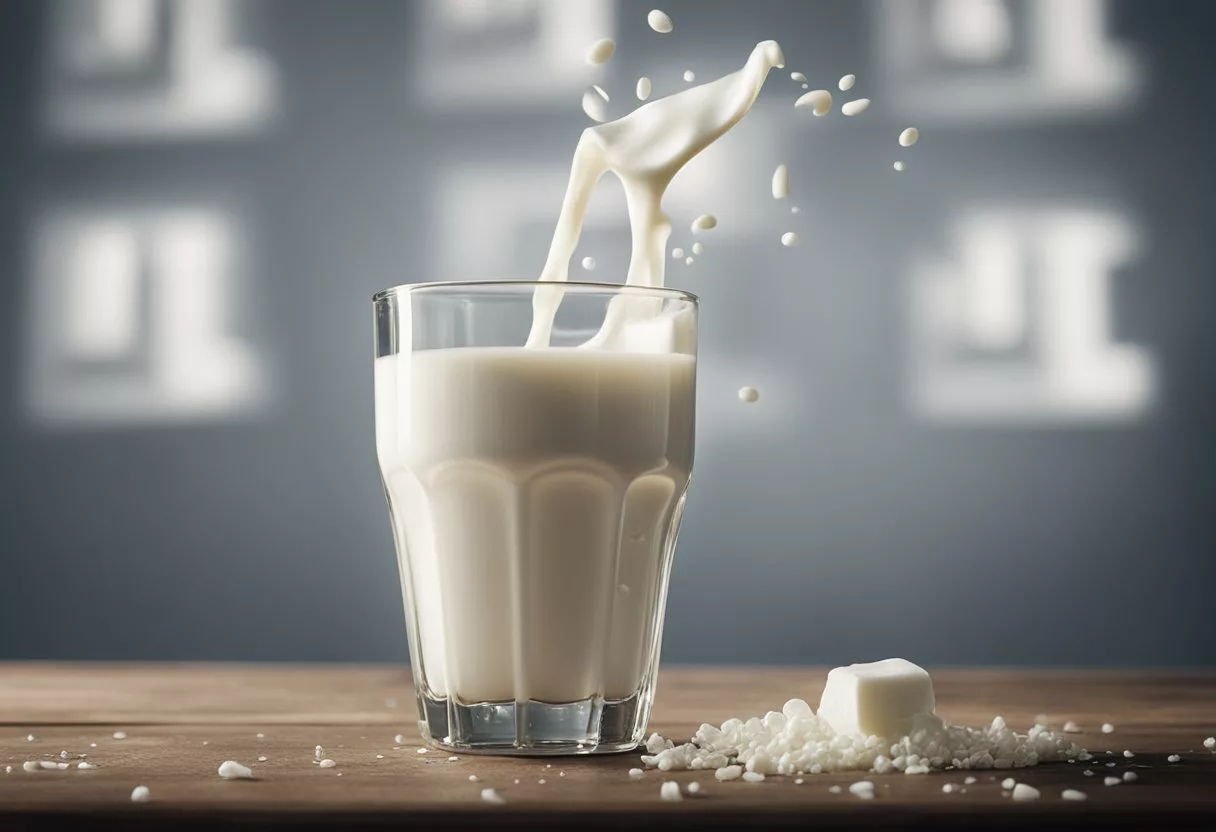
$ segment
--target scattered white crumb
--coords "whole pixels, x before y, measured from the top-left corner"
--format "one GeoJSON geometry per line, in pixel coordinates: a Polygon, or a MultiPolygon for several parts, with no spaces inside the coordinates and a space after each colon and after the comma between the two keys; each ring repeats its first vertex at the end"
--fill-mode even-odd
{"type": "Polygon", "coordinates": [[[1003,780],[1001,783],[1002,788],[1006,790],[1012,790],[1016,785],[1016,780],[1011,777],[1003,780]]]}
{"type": "Polygon", "coordinates": [[[1017,783],[1012,790],[1012,800],[1020,802],[1038,800],[1041,795],[1039,790],[1025,783],[1017,783]]]}
{"type": "Polygon", "coordinates": [[[1105,786],[1115,786],[1121,784],[1122,782],[1121,778],[1110,776],[1106,776],[1103,781],[1105,786]]]}
{"type": "Polygon", "coordinates": [[[266,762],[268,759],[268,757],[264,755],[257,757],[257,762],[266,762]]]}
{"type": "Polygon", "coordinates": [[[715,772],[715,778],[720,781],[726,781],[738,779],[742,775],[743,771],[742,766],[736,765],[731,765],[718,768],[715,772]]]}
{"type": "Polygon", "coordinates": [[[5,769],[5,773],[7,774],[11,774],[12,770],[12,765],[6,765],[5,769]]]}
{"type": "Polygon", "coordinates": [[[1075,721],[1067,721],[1062,728],[1065,733],[1080,733],[1081,729],[1075,721]]]}
{"type": "Polygon", "coordinates": [[[265,738],[265,734],[261,732],[255,734],[256,739],[263,739],[265,738]]]}
{"type": "Polygon", "coordinates": [[[234,779],[253,779],[253,773],[250,768],[234,760],[229,760],[222,763],[218,768],[218,773],[221,778],[229,780],[234,779]]]}
{"type": "Polygon", "coordinates": [[[481,799],[485,802],[500,805],[506,803],[505,799],[493,788],[483,788],[481,791],[481,799]]]}
{"type": "Polygon", "coordinates": [[[517,785],[521,782],[519,778],[515,778],[513,782],[517,785]]]}
{"type": "Polygon", "coordinates": [[[421,755],[423,754],[427,754],[429,751],[429,749],[425,747],[422,747],[417,749],[416,753],[421,755]]]}
{"type": "Polygon", "coordinates": [[[336,776],[339,777],[343,776],[343,772],[338,772],[337,771],[336,776]]]}
{"type": "Polygon", "coordinates": [[[1086,769],[1088,770],[1083,771],[1083,775],[1088,777],[1089,776],[1093,776],[1094,772],[1092,770],[1086,769]]]}
{"type": "Polygon", "coordinates": [[[398,700],[395,698],[387,698],[385,701],[385,706],[389,708],[396,708],[398,704],[398,700]]]}
{"type": "Polygon", "coordinates": [[[1106,763],[1106,767],[1114,768],[1117,765],[1113,762],[1110,762],[1106,763]]]}
{"type": "Polygon", "coordinates": [[[645,773],[643,769],[639,768],[631,768],[628,772],[628,778],[638,780],[643,779],[645,773]]]}
{"type": "Polygon", "coordinates": [[[1177,763],[1181,761],[1180,755],[1176,754],[1172,754],[1167,757],[1167,762],[1172,763],[1177,763]]]}
{"type": "Polygon", "coordinates": [[[323,748],[319,743],[315,748],[314,752],[314,756],[316,760],[321,760],[324,754],[323,748]]]}
{"type": "Polygon", "coordinates": [[[386,757],[382,754],[377,754],[375,759],[381,760],[385,758],[386,757]]]}
{"type": "Polygon", "coordinates": [[[682,800],[683,796],[680,790],[678,782],[673,781],[666,781],[661,784],[660,791],[660,798],[665,801],[673,802],[682,800]]]}
{"type": "Polygon", "coordinates": [[[1130,750],[1124,750],[1122,755],[1126,758],[1134,758],[1136,754],[1130,750]]]}
{"type": "Polygon", "coordinates": [[[32,733],[27,735],[26,740],[28,742],[32,742],[36,741],[37,738],[32,733]]]}
{"type": "Polygon", "coordinates": [[[1134,782],[1138,779],[1138,774],[1133,771],[1125,771],[1122,778],[1125,783],[1134,782]]]}
{"type": "Polygon", "coordinates": [[[77,764],[77,769],[82,770],[88,770],[95,769],[98,767],[94,764],[82,761],[77,764]]]}
{"type": "Polygon", "coordinates": [[[859,798],[867,800],[874,798],[874,784],[870,781],[861,781],[851,784],[848,788],[849,792],[859,798]]]}
{"type": "Polygon", "coordinates": [[[1203,742],[1204,747],[1207,749],[1212,750],[1216,749],[1216,737],[1207,737],[1203,742]]]}
{"type": "Polygon", "coordinates": [[[318,766],[321,768],[332,768],[337,765],[335,761],[327,758],[320,761],[318,766]]]}
{"type": "Polygon", "coordinates": [[[747,771],[742,774],[742,779],[747,782],[763,782],[767,777],[762,773],[747,771]]]}
{"type": "Polygon", "coordinates": [[[841,794],[843,790],[841,786],[837,785],[833,785],[829,787],[829,792],[833,794],[841,794]]]}
{"type": "Polygon", "coordinates": [[[977,779],[973,776],[969,776],[964,779],[963,783],[966,785],[971,785],[976,783],[977,779]]]}
{"type": "MultiPolygon", "coordinates": [[[[201,745],[205,746],[209,745],[209,741],[203,741],[201,745]]],[[[91,747],[96,747],[96,744],[91,744],[91,747]]]]}
{"type": "Polygon", "coordinates": [[[142,785],[134,787],[130,797],[131,802],[148,802],[150,798],[150,790],[147,786],[142,785]]]}
{"type": "Polygon", "coordinates": [[[559,771],[559,777],[564,777],[566,776],[564,770],[563,771],[559,771]]]}
{"type": "Polygon", "coordinates": [[[467,777],[470,782],[478,782],[479,779],[477,775],[473,774],[471,774],[467,777]]]}
{"type": "Polygon", "coordinates": [[[547,781],[543,778],[542,778],[538,780],[538,785],[545,785],[547,781]]]}
{"type": "Polygon", "coordinates": [[[1110,723],[1103,723],[1101,727],[1101,732],[1105,734],[1109,734],[1115,732],[1115,726],[1110,723]]]}
{"type": "Polygon", "coordinates": [[[942,792],[947,794],[954,792],[957,788],[956,784],[951,783],[947,783],[942,786],[942,792]]]}
{"type": "Polygon", "coordinates": [[[61,750],[60,755],[59,755],[61,759],[66,759],[68,755],[66,751],[67,750],[61,750]]]}
{"type": "Polygon", "coordinates": [[[127,734],[122,731],[115,731],[112,736],[114,740],[122,740],[127,738],[127,734]]]}
{"type": "Polygon", "coordinates": [[[793,781],[795,785],[803,785],[806,781],[802,778],[797,778],[793,781]]]}
{"type": "Polygon", "coordinates": [[[403,735],[399,734],[394,736],[394,743],[399,745],[404,743],[405,739],[403,735]]]}
{"type": "Polygon", "coordinates": [[[694,781],[688,784],[686,788],[686,792],[691,795],[697,795],[702,792],[702,788],[699,782],[694,781]]]}
{"type": "Polygon", "coordinates": [[[1086,793],[1072,789],[1065,789],[1061,794],[1062,799],[1069,801],[1084,801],[1088,799],[1086,793]]]}

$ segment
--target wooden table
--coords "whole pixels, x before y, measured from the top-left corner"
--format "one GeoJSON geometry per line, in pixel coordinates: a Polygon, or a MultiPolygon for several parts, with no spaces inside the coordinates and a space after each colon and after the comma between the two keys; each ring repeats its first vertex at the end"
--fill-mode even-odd
{"type": "MultiPolygon", "coordinates": [[[[1204,738],[1216,733],[1216,673],[988,670],[934,671],[940,715],[954,722],[979,725],[999,714],[1023,730],[1041,713],[1055,727],[1074,719],[1085,730],[1074,738],[1099,757],[1089,764],[1057,764],[1016,772],[1017,779],[1041,789],[1041,801],[1015,804],[1001,793],[1002,772],[973,772],[979,780],[964,792],[942,793],[942,784],[963,782],[963,772],[943,772],[926,776],[870,775],[879,789],[873,802],[829,793],[829,786],[863,780],[863,774],[807,776],[804,786],[776,776],[758,784],[716,781],[711,772],[649,773],[639,782],[626,776],[638,755],[536,760],[463,756],[454,761],[438,749],[422,754],[407,670],[380,666],[154,665],[19,665],[0,665],[0,828],[123,826],[170,822],[177,828],[208,828],[225,819],[263,826],[313,822],[435,828],[480,824],[561,828],[672,828],[673,821],[695,815],[698,825],[735,828],[761,819],[767,828],[875,825],[952,827],[1032,825],[1058,821],[1167,828],[1216,828],[1216,755],[1202,747],[1204,738]],[[701,782],[705,796],[676,803],[660,802],[659,785],[663,779],[701,782]],[[215,771],[228,758],[252,766],[256,781],[223,781],[215,771]],[[25,772],[23,761],[60,759],[64,750],[71,769],[25,772]],[[1137,782],[1105,788],[1103,776],[1137,771],[1137,782]],[[479,799],[483,786],[496,787],[508,803],[496,807],[479,799]],[[338,766],[322,770],[313,761],[318,743],[338,766]],[[132,804],[130,794],[136,784],[150,787],[151,801],[132,804]],[[1088,793],[1083,804],[1061,800],[1065,787],[1088,793]],[[82,753],[99,768],[84,772],[75,767],[82,753]],[[1117,726],[1109,736],[1097,730],[1104,721],[1117,726]],[[1180,764],[1166,763],[1170,752],[1182,755],[1180,764]]],[[[651,727],[672,738],[685,738],[702,722],[763,713],[795,695],[815,702],[825,678],[822,669],[731,668],[664,670],[651,727]]]]}

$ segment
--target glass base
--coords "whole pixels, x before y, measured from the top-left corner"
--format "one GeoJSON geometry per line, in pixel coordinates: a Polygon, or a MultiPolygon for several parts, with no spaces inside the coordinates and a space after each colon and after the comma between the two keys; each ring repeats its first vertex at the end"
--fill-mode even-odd
{"type": "Polygon", "coordinates": [[[424,739],[432,745],[454,751],[518,756],[583,755],[626,752],[635,749],[641,743],[646,714],[640,712],[641,694],[623,700],[606,702],[596,698],[569,703],[548,703],[533,701],[462,705],[443,699],[420,698],[420,709],[425,716],[420,725],[424,739]]]}

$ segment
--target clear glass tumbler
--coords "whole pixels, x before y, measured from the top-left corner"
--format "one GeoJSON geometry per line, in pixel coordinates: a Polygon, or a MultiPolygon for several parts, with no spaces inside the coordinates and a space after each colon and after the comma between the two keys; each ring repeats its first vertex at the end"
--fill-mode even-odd
{"type": "Polygon", "coordinates": [[[695,297],[677,290],[588,283],[471,282],[406,285],[375,294],[375,411],[377,454],[395,536],[415,687],[424,738],[445,748],[508,754],[589,754],[633,749],[643,737],[653,699],[670,569],[694,456],[697,309],[695,297]]]}

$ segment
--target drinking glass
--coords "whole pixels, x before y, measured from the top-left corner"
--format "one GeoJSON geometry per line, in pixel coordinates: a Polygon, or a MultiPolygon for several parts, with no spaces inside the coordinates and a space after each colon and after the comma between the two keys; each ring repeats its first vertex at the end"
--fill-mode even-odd
{"type": "Polygon", "coordinates": [[[376,450],[395,540],[421,731],[428,742],[451,750],[524,755],[601,753],[633,749],[643,738],[654,695],[669,575],[694,457],[697,300],[680,290],[591,283],[466,282],[398,286],[374,295],[376,450]]]}

